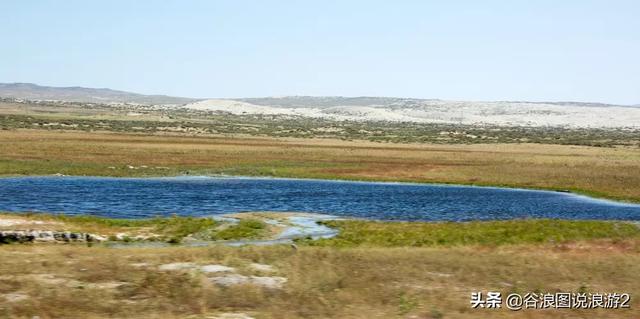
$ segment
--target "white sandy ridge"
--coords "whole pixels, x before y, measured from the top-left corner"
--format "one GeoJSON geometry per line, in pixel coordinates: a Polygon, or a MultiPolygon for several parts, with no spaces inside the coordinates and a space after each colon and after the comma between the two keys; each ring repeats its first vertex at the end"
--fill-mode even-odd
{"type": "Polygon", "coordinates": [[[484,102],[425,100],[409,105],[384,105],[309,107],[290,107],[258,105],[240,101],[220,99],[211,99],[185,105],[186,108],[203,111],[222,112],[238,115],[271,115],[296,116],[343,121],[375,121],[458,124],[477,125],[520,126],[588,127],[595,128],[640,128],[640,107],[627,106],[560,104],[524,102],[484,102]]]}

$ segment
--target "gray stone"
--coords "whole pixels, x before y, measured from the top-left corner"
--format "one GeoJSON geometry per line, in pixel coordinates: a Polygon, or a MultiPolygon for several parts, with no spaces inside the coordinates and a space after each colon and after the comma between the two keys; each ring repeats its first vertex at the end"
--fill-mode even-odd
{"type": "Polygon", "coordinates": [[[177,263],[172,263],[160,265],[158,268],[160,270],[166,271],[187,270],[194,269],[198,266],[194,263],[188,262],[175,262],[177,263]]]}
{"type": "Polygon", "coordinates": [[[247,276],[236,274],[231,274],[227,275],[214,277],[209,278],[209,280],[216,284],[223,286],[230,286],[244,284],[251,284],[267,288],[276,289],[282,288],[283,285],[287,282],[287,278],[281,277],[274,277],[252,276],[247,276]]]}

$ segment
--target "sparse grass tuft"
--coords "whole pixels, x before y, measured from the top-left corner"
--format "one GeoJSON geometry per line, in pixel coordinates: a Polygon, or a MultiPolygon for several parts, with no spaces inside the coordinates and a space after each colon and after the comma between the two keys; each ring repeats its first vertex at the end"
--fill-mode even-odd
{"type": "Polygon", "coordinates": [[[195,237],[201,236],[201,232],[210,232],[219,224],[211,218],[193,217],[183,217],[173,216],[169,218],[160,218],[152,219],[151,221],[154,225],[154,230],[170,237],[169,241],[173,243],[180,242],[182,238],[191,235],[195,237]]]}
{"type": "Polygon", "coordinates": [[[254,219],[241,219],[236,225],[232,225],[217,232],[213,235],[213,239],[220,240],[252,239],[261,237],[265,232],[266,227],[266,223],[260,220],[254,219]]]}

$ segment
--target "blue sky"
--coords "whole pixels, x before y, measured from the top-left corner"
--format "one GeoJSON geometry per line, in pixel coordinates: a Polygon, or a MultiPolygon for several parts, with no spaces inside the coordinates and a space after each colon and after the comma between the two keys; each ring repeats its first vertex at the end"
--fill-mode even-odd
{"type": "Polygon", "coordinates": [[[196,97],[237,97],[293,95],[392,96],[476,100],[569,100],[635,104],[640,103],[640,1],[489,1],[241,1],[8,1],[0,1],[0,38],[3,44],[0,53],[0,82],[32,82],[45,85],[103,87],[140,92],[196,97]]]}

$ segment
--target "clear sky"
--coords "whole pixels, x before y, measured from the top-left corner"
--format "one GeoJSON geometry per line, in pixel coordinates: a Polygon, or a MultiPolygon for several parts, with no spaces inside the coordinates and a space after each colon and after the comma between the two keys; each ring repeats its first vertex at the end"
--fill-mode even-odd
{"type": "Polygon", "coordinates": [[[37,1],[2,0],[0,4],[0,82],[31,82],[44,85],[102,87],[139,92],[195,97],[243,97],[295,95],[391,96],[475,100],[568,100],[635,104],[640,103],[640,1],[591,1],[587,0],[525,1],[376,1],[372,0],[352,1],[256,1],[37,1]]]}

